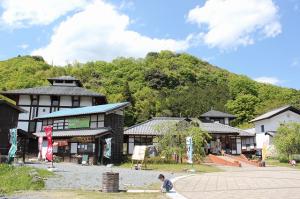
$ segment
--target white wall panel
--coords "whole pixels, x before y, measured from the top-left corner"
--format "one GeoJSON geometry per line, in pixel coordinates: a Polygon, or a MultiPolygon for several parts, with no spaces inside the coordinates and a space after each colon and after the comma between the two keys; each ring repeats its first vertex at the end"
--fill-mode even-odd
{"type": "Polygon", "coordinates": [[[20,95],[19,98],[19,104],[22,105],[30,105],[31,103],[31,99],[29,95],[20,95]]]}
{"type": "Polygon", "coordinates": [[[72,106],[72,97],[70,96],[61,96],[60,99],[60,106],[72,106]]]}
{"type": "Polygon", "coordinates": [[[86,106],[92,106],[92,98],[90,97],[80,97],[80,106],[83,106],[81,107],[86,106]]]}

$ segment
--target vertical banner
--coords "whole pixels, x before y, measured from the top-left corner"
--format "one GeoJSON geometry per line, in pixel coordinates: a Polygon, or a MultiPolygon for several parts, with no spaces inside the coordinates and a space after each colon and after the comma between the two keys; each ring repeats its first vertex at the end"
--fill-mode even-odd
{"type": "Polygon", "coordinates": [[[104,155],[106,158],[111,158],[111,139],[113,138],[107,138],[106,140],[105,138],[106,144],[104,155]]]}
{"type": "Polygon", "coordinates": [[[38,159],[41,160],[42,160],[42,149],[43,137],[39,137],[38,140],[38,146],[39,152],[38,159]]]}
{"type": "Polygon", "coordinates": [[[46,158],[49,161],[53,161],[53,151],[52,136],[52,126],[46,126],[44,129],[45,131],[48,143],[47,147],[46,158]]]}
{"type": "Polygon", "coordinates": [[[192,137],[186,137],[186,141],[187,153],[187,162],[191,164],[193,164],[193,144],[192,137]]]}
{"type": "Polygon", "coordinates": [[[14,158],[17,150],[17,129],[15,128],[11,129],[10,130],[10,142],[11,146],[8,154],[9,158],[9,162],[14,158]]]}

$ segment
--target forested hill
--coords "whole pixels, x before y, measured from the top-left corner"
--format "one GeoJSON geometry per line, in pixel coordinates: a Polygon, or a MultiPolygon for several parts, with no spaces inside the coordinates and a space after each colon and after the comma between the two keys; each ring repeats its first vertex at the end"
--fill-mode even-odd
{"type": "Polygon", "coordinates": [[[65,75],[71,75],[80,79],[86,88],[105,94],[110,102],[130,101],[133,105],[127,112],[126,124],[129,125],[142,121],[154,116],[183,116],[196,117],[212,108],[223,111],[228,111],[238,116],[236,124],[243,124],[259,114],[282,105],[291,104],[300,107],[300,91],[276,86],[258,83],[245,76],[237,75],[220,68],[213,66],[208,63],[188,54],[177,54],[167,51],[163,51],[159,53],[149,53],[144,59],[120,58],[116,59],[111,62],[97,61],[84,64],[75,64],[64,67],[52,66],[48,64],[40,57],[23,56],[14,58],[0,62],[0,90],[8,90],[12,89],[33,87],[48,84],[46,79],[50,77],[65,75]]]}

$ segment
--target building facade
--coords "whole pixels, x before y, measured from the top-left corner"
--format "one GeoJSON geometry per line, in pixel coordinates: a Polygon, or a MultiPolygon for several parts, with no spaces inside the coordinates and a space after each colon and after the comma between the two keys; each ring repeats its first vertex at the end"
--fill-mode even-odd
{"type": "Polygon", "coordinates": [[[27,111],[27,112],[19,115],[18,122],[18,128],[23,130],[29,133],[33,133],[40,129],[42,124],[41,122],[34,120],[34,118],[51,113],[57,111],[67,109],[90,106],[105,104],[107,103],[106,97],[95,92],[90,91],[82,87],[82,83],[77,79],[73,77],[69,76],[61,76],[63,77],[49,78],[48,80],[50,84],[49,86],[31,88],[14,90],[2,92],[1,94],[15,101],[16,105],[27,111]]]}
{"type": "Polygon", "coordinates": [[[19,114],[22,113],[26,113],[26,111],[25,110],[6,101],[2,100],[0,100],[0,154],[5,155],[7,155],[10,146],[9,141],[9,137],[10,129],[15,128],[17,128],[18,118],[19,114]]]}
{"type": "Polygon", "coordinates": [[[54,155],[67,162],[77,162],[78,157],[85,155],[89,156],[90,163],[95,164],[105,164],[112,163],[117,164],[122,161],[124,115],[123,111],[130,103],[125,102],[123,103],[109,104],[86,107],[63,110],[58,111],[45,115],[34,118],[42,123],[41,128],[38,132],[33,134],[37,137],[44,137],[42,155],[45,156],[47,145],[44,129],[47,126],[53,126],[53,136],[54,146],[53,151],[54,155]],[[112,149],[111,158],[104,157],[107,138],[112,138],[111,142],[112,144],[111,151],[112,149]]]}
{"type": "Polygon", "coordinates": [[[193,118],[192,119],[171,117],[157,117],[152,119],[125,129],[124,134],[124,149],[125,147],[124,153],[129,154],[129,155],[133,153],[134,146],[139,145],[157,145],[155,137],[163,136],[168,130],[160,127],[167,127],[171,124],[175,124],[184,120],[197,122],[202,130],[208,132],[212,138],[207,146],[205,146],[207,153],[219,154],[223,150],[229,154],[238,154],[253,151],[249,149],[251,144],[255,150],[255,136],[252,134],[237,128],[222,124],[218,122],[203,122],[197,119],[193,118]],[[249,143],[247,142],[249,138],[249,143]]]}
{"type": "Polygon", "coordinates": [[[300,110],[294,107],[290,106],[285,106],[268,112],[262,115],[257,117],[251,121],[255,126],[256,139],[257,147],[258,149],[262,149],[264,144],[267,148],[268,147],[272,145],[273,138],[276,134],[278,127],[283,124],[286,123],[292,122],[296,122],[300,123],[300,110]]]}

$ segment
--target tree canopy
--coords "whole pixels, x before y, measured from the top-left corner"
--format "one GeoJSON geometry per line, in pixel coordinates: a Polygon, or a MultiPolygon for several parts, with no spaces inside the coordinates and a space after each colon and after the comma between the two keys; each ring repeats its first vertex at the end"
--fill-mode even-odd
{"type": "Polygon", "coordinates": [[[110,62],[100,61],[89,62],[84,64],[78,63],[70,64],[64,67],[48,65],[42,57],[25,56],[21,56],[0,62],[0,90],[4,91],[7,90],[33,87],[48,84],[47,78],[56,76],[69,75],[74,76],[81,80],[85,87],[94,91],[98,92],[107,96],[109,102],[130,101],[132,106],[126,113],[126,125],[128,126],[148,119],[155,116],[173,116],[196,117],[212,108],[222,111],[228,111],[237,115],[236,125],[239,125],[248,121],[257,115],[276,107],[288,104],[294,105],[300,108],[300,91],[256,82],[245,76],[233,74],[228,71],[212,65],[207,62],[186,53],[175,53],[167,51],[149,53],[145,58],[138,59],[128,58],[118,58],[110,62]]]}

